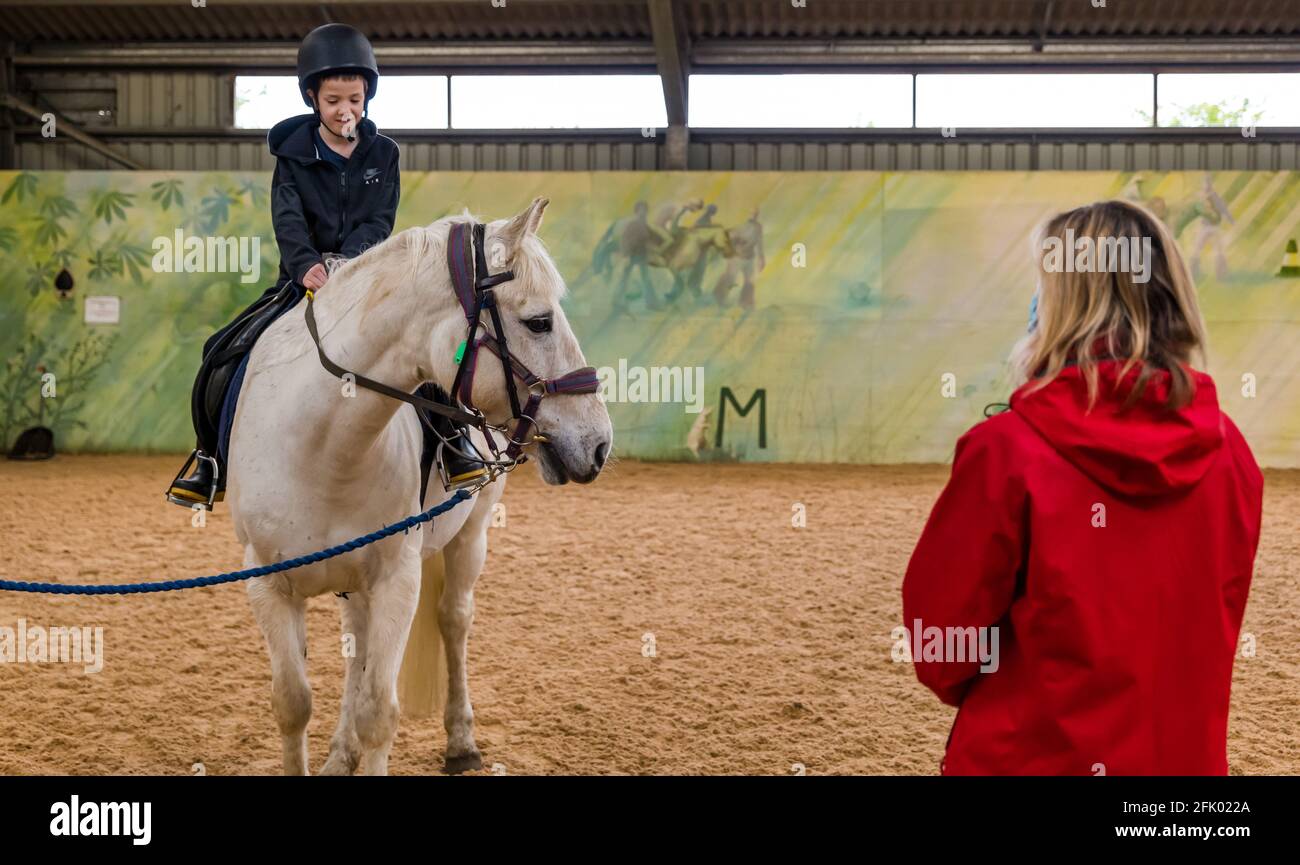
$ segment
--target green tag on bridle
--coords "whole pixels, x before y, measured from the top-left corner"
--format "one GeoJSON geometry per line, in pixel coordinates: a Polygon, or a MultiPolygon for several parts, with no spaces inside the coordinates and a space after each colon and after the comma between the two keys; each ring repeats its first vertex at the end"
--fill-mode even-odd
{"type": "Polygon", "coordinates": [[[466,349],[467,344],[465,340],[462,340],[459,345],[456,352],[454,362],[458,365],[461,363],[466,349]]]}

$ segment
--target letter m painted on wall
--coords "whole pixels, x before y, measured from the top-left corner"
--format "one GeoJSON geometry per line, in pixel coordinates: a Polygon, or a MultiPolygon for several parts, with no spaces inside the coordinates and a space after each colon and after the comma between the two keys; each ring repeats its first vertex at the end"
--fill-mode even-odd
{"type": "Polygon", "coordinates": [[[766,393],[764,388],[755,389],[748,403],[742,408],[736,399],[733,392],[729,387],[724,386],[721,388],[715,447],[721,448],[724,434],[727,404],[729,403],[740,417],[747,416],[757,401],[759,405],[758,426],[758,448],[766,448],[766,393]]]}

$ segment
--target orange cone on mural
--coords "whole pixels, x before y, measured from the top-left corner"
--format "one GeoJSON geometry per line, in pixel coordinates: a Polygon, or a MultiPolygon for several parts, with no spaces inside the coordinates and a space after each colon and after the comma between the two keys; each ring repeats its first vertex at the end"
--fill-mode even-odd
{"type": "Polygon", "coordinates": [[[1282,266],[1277,276],[1282,277],[1300,277],[1300,253],[1298,253],[1297,244],[1295,238],[1288,241],[1284,255],[1282,266]]]}

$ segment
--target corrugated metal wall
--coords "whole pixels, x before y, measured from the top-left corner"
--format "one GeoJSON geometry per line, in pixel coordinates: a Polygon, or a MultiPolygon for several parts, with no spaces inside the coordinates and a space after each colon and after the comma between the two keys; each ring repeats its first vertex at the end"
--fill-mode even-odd
{"type": "Polygon", "coordinates": [[[179,72],[167,73],[127,72],[116,74],[119,102],[118,125],[129,127],[221,127],[233,123],[232,80],[229,76],[199,72],[179,72]]]}
{"type": "MultiPolygon", "coordinates": [[[[1257,142],[1248,144],[1048,143],[769,143],[692,143],[688,163],[692,170],[834,171],[979,170],[1300,170],[1300,148],[1294,143],[1257,142]]],[[[658,147],[655,143],[563,142],[516,144],[403,142],[402,167],[407,170],[454,171],[513,171],[656,170],[660,165],[658,147]]],[[[263,141],[180,141],[147,143],[113,140],[113,145],[151,170],[270,170],[274,163],[263,141]]],[[[34,170],[98,170],[118,168],[111,161],[75,143],[58,139],[23,141],[18,148],[18,168],[34,170]]]]}
{"type": "Polygon", "coordinates": [[[1293,142],[1246,142],[1237,143],[1059,142],[883,142],[875,143],[801,142],[691,143],[690,164],[691,169],[726,170],[832,171],[855,170],[894,171],[917,170],[1172,170],[1300,170],[1300,146],[1293,142]]]}
{"type": "MultiPolygon", "coordinates": [[[[873,170],[1300,170],[1300,149],[1295,142],[1270,141],[1208,142],[1117,142],[899,141],[763,141],[760,131],[747,141],[732,133],[714,138],[699,132],[688,148],[689,167],[694,170],[834,171],[873,170]]],[[[154,170],[270,170],[273,163],[263,139],[242,134],[195,137],[192,129],[220,130],[233,125],[231,76],[202,72],[115,72],[90,74],[43,72],[27,76],[44,103],[59,110],[133,159],[154,170]],[[146,138],[121,137],[124,129],[151,130],[146,138]]],[[[573,140],[561,141],[402,141],[403,168],[410,170],[555,171],[654,170],[662,166],[662,141],[573,140]]],[[[17,167],[36,170],[112,169],[119,166],[67,138],[45,139],[23,136],[17,146],[17,167]]]]}

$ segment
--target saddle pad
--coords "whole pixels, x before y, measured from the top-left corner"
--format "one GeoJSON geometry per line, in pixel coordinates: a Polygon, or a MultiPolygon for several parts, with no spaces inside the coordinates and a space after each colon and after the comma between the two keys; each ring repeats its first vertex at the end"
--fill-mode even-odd
{"type": "Polygon", "coordinates": [[[220,465],[224,467],[228,464],[229,446],[230,435],[238,399],[248,362],[251,355],[251,351],[243,356],[236,371],[228,385],[223,399],[218,430],[218,460],[220,465]]]}

